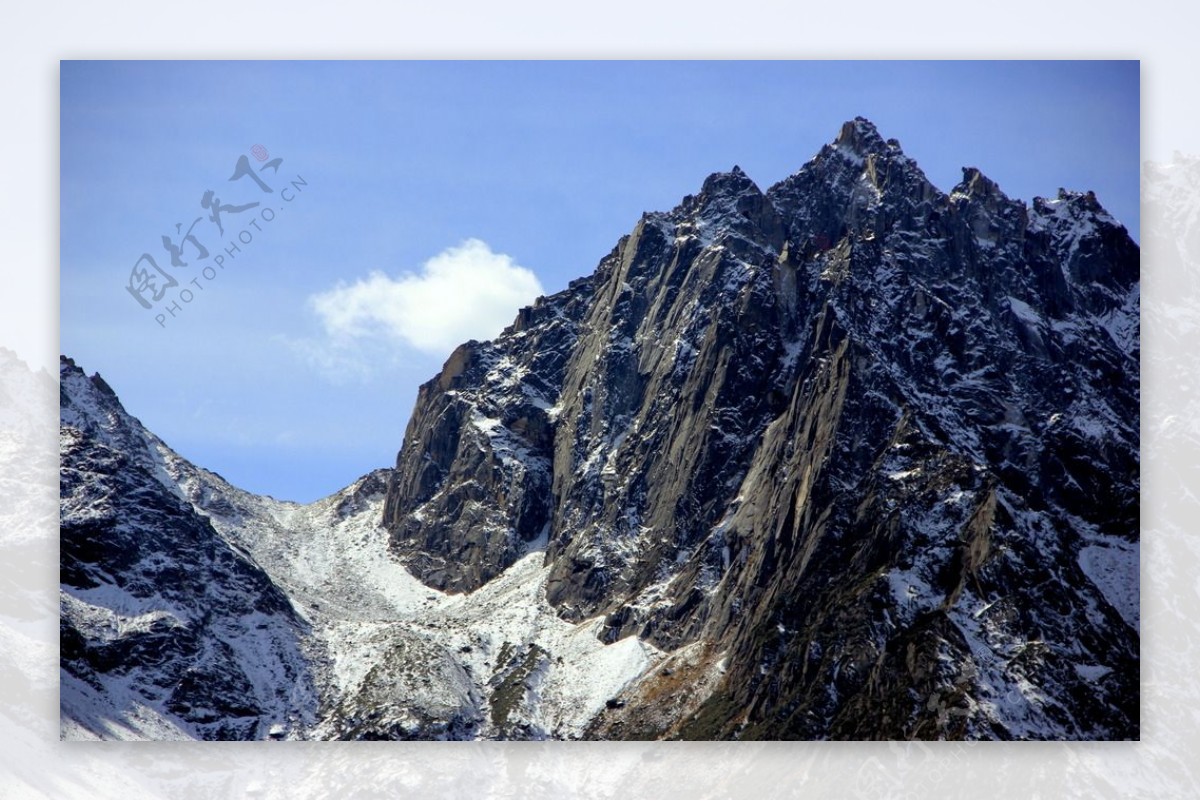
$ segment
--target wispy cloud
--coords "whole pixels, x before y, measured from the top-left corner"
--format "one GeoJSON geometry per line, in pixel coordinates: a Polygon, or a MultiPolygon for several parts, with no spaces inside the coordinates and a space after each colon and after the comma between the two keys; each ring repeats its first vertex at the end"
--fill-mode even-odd
{"type": "Polygon", "coordinates": [[[388,351],[378,343],[361,343],[347,337],[295,337],[277,333],[272,339],[327,380],[336,385],[351,383],[369,383],[375,375],[381,359],[388,361],[388,351]]]}
{"type": "Polygon", "coordinates": [[[343,283],[309,298],[310,307],[316,312],[335,350],[352,342],[391,340],[434,355],[449,354],[454,347],[469,339],[490,339],[515,318],[517,310],[544,292],[536,275],[507,255],[493,252],[485,242],[470,238],[458,246],[451,247],[425,262],[418,272],[391,276],[376,270],[350,284],[343,283]]]}

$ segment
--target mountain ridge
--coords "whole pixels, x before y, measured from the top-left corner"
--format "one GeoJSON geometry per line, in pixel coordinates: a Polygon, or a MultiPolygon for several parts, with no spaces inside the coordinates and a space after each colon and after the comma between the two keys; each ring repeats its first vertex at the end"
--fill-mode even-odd
{"type": "MultiPolygon", "coordinates": [[[[318,635],[302,635],[321,708],[276,731],[287,737],[914,738],[1129,738],[1137,736],[1138,632],[1136,589],[1138,497],[1138,251],[1092,193],[1059,192],[1054,199],[1011,200],[975,167],[947,194],[934,187],[898,144],[858,117],[798,171],[763,191],[738,168],[712,175],[669,212],[648,212],[588,276],[522,310],[496,340],[462,344],[419,392],[395,466],[309,507],[257,499],[167,455],[160,483],[210,519],[212,527],[285,592],[318,635]],[[361,548],[345,568],[375,571],[359,603],[380,618],[371,624],[329,592],[346,581],[281,549],[302,521],[305,558],[333,565],[320,549],[361,548]],[[465,633],[501,585],[521,595],[533,629],[512,622],[486,643],[465,633]],[[570,685],[583,658],[614,664],[610,683],[572,712],[570,685]],[[403,653],[424,653],[445,693],[383,700],[378,688],[420,684],[403,653]],[[354,659],[340,653],[337,632],[368,631],[354,659]],[[428,598],[400,575],[399,563],[430,588],[428,598]]],[[[134,453],[142,435],[120,441],[134,453]]]]}
{"type": "MultiPolygon", "coordinates": [[[[555,297],[574,311],[556,333],[526,328],[475,348],[476,373],[453,361],[455,389],[425,392],[409,426],[419,434],[425,414],[441,425],[466,418],[433,459],[453,476],[411,499],[392,486],[386,519],[397,554],[417,560],[443,557],[438,570],[418,574],[436,586],[462,591],[504,565],[495,543],[507,542],[515,559],[521,541],[548,523],[549,599],[567,621],[605,613],[613,640],[634,633],[668,649],[727,631],[751,597],[764,618],[805,613],[779,607],[779,585],[763,596],[757,583],[787,584],[778,576],[781,554],[802,575],[825,531],[810,496],[822,491],[826,519],[855,519],[853,507],[843,509],[844,484],[870,494],[888,442],[908,440],[957,466],[970,499],[955,526],[997,517],[1018,529],[1021,512],[1043,513],[1047,488],[1066,506],[1053,526],[1079,530],[1082,522],[1136,540],[1136,387],[1137,253],[1127,234],[1086,192],[1025,203],[1012,200],[974,167],[948,195],[936,189],[894,140],[885,141],[868,121],[852,121],[802,169],[763,192],[739,170],[714,174],[670,212],[648,213],[600,264],[588,286],[555,297]],[[499,508],[484,502],[535,469],[539,489],[548,463],[552,474],[546,508],[484,518],[455,513],[460,508],[499,508]],[[524,349],[518,340],[536,335],[569,353],[561,373],[521,363],[547,348],[524,349]],[[1089,469],[1085,438],[1095,423],[1121,432],[1100,468],[1089,469]],[[877,445],[874,451],[835,442],[847,404],[877,445]],[[555,411],[553,438],[523,435],[536,415],[524,395],[555,411]],[[833,458],[858,460],[855,469],[814,481],[833,458]],[[664,587],[663,564],[684,564],[664,587]],[[415,541],[407,532],[456,532],[415,541]],[[1082,411],[1054,431],[1073,404],[1082,411]],[[531,458],[495,465],[516,451],[531,458]],[[782,484],[770,479],[790,459],[782,484]],[[816,453],[793,447],[797,437],[816,453]],[[753,472],[760,486],[743,486],[753,472]]],[[[986,536],[963,535],[973,545],[935,566],[948,599],[965,591],[956,559],[979,569],[986,536]]],[[[431,451],[402,448],[394,476],[401,479],[431,451]]],[[[872,559],[860,552],[862,580],[872,559]]]]}

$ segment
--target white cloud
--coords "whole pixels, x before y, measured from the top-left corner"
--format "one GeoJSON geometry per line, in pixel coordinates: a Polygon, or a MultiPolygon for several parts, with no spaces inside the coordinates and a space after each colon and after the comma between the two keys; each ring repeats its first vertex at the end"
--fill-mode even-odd
{"type": "Polygon", "coordinates": [[[309,304],[317,313],[336,350],[338,344],[367,340],[390,339],[435,355],[449,355],[453,348],[469,339],[490,340],[513,321],[519,308],[529,304],[544,291],[535,274],[506,255],[493,252],[483,240],[470,239],[427,260],[418,273],[405,273],[393,278],[377,270],[351,284],[339,283],[335,288],[310,296],[309,304]]]}

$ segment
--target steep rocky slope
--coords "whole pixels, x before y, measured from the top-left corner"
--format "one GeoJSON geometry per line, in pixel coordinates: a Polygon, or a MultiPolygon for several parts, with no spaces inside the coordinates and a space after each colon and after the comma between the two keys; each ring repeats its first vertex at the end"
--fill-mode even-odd
{"type": "Polygon", "coordinates": [[[610,646],[597,636],[602,619],[576,625],[560,620],[545,600],[546,569],[535,551],[471,596],[449,595],[424,587],[389,553],[387,532],[380,525],[387,471],[375,471],[326,499],[305,506],[247,493],[182,458],[127,413],[107,384],[64,359],[61,367],[61,733],[65,739],[434,739],[578,737],[603,707],[661,656],[654,648],[632,639],[610,646]]]}
{"type": "Polygon", "coordinates": [[[312,705],[311,678],[298,644],[306,629],[287,598],[253,560],[218,534],[207,518],[183,499],[166,472],[163,445],[124,412],[111,388],[98,376],[89,378],[69,360],[62,361],[60,373],[61,623],[62,703],[68,736],[230,739],[261,738],[301,726],[312,705]]]}
{"type": "Polygon", "coordinates": [[[688,722],[656,711],[680,683],[672,673],[645,680],[592,731],[605,736],[832,737],[1133,737],[1137,735],[1138,347],[1139,275],[1137,247],[1090,193],[1061,192],[1026,207],[972,167],[948,195],[933,187],[899,145],[859,118],[792,177],[762,192],[739,169],[715,175],[671,212],[647,214],[590,277],[526,310],[497,341],[464,345],[421,393],[387,494],[385,516],[394,547],[429,584],[454,591],[477,587],[518,559],[524,543],[546,537],[547,597],[566,621],[606,614],[609,642],[634,634],[664,649],[703,645],[699,670],[722,666],[725,676],[688,722]]]}

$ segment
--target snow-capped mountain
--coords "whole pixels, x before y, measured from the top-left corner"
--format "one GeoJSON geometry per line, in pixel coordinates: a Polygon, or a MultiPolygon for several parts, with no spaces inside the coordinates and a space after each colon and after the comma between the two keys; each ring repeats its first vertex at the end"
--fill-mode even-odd
{"type": "Polygon", "coordinates": [[[419,394],[394,470],[378,471],[307,507],[253,496],[182,459],[125,413],[104,383],[63,362],[64,732],[69,735],[342,738],[1134,738],[1138,737],[1139,248],[1091,194],[1064,191],[1026,206],[971,167],[948,195],[930,184],[912,159],[860,117],[794,175],[763,192],[740,169],[714,175],[670,212],[647,214],[588,277],[524,310],[494,342],[463,344],[419,394]]]}

